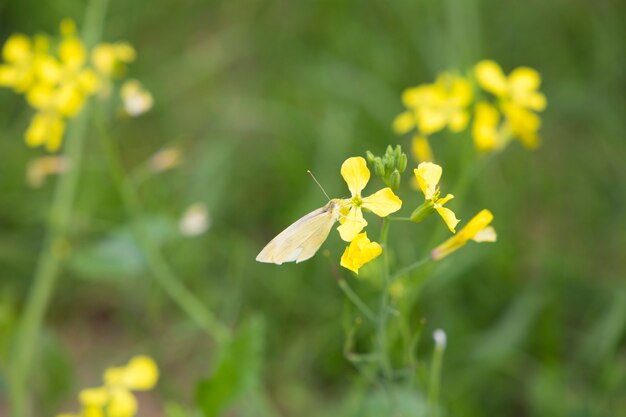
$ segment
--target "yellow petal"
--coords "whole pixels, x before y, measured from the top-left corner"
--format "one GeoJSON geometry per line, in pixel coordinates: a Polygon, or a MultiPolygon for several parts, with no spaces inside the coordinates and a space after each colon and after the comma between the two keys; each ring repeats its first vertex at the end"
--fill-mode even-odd
{"type": "Polygon", "coordinates": [[[353,240],[357,234],[359,234],[368,223],[364,218],[362,214],[362,210],[359,208],[352,207],[349,212],[347,216],[343,218],[343,223],[336,229],[339,231],[341,238],[345,241],[349,242],[353,240]]]}
{"type": "Polygon", "coordinates": [[[420,130],[423,134],[428,135],[434,133],[443,129],[446,125],[447,120],[446,115],[440,108],[436,107],[425,107],[420,109],[418,113],[418,123],[420,130]]]}
{"type": "Polygon", "coordinates": [[[5,61],[9,63],[20,63],[29,60],[32,56],[32,42],[26,35],[16,34],[8,38],[4,45],[2,52],[2,55],[5,61]]]}
{"type": "Polygon", "coordinates": [[[104,387],[98,387],[96,388],[90,388],[81,390],[79,394],[79,400],[82,405],[86,406],[90,406],[99,407],[104,406],[108,402],[109,398],[109,394],[108,390],[104,387]]]}
{"type": "Polygon", "coordinates": [[[363,199],[363,207],[371,211],[379,217],[385,217],[399,210],[402,206],[402,202],[399,197],[394,194],[391,188],[387,187],[363,199]]]}
{"type": "Polygon", "coordinates": [[[368,182],[370,177],[370,172],[367,166],[365,159],[361,157],[349,157],[342,165],[341,170],[341,174],[349,188],[353,197],[359,195],[368,182]]]}
{"type": "Polygon", "coordinates": [[[137,402],[133,394],[127,390],[118,388],[112,391],[110,401],[106,408],[108,417],[134,417],[137,411],[137,402]]]}
{"type": "Polygon", "coordinates": [[[431,251],[431,256],[433,260],[439,260],[460,248],[477,235],[490,224],[493,219],[492,213],[488,210],[484,209],[475,216],[455,235],[431,251]]]}
{"type": "Polygon", "coordinates": [[[455,234],[455,229],[456,225],[461,221],[455,217],[455,213],[451,210],[447,208],[443,207],[435,207],[436,210],[442,218],[451,232],[455,234]]]}
{"type": "Polygon", "coordinates": [[[513,70],[509,76],[509,80],[510,86],[513,91],[524,91],[537,90],[539,87],[541,82],[541,78],[538,72],[532,68],[526,67],[519,67],[513,70]]]}
{"type": "Polygon", "coordinates": [[[432,200],[437,190],[437,186],[442,174],[442,167],[434,163],[428,162],[423,162],[419,164],[417,169],[414,169],[414,173],[421,191],[424,193],[426,200],[432,200]]]}
{"type": "Polygon", "coordinates": [[[450,100],[456,105],[462,107],[466,107],[472,101],[473,93],[470,82],[464,78],[460,77],[454,77],[451,85],[449,94],[450,96],[450,100]]]}
{"type": "Polygon", "coordinates": [[[476,65],[474,70],[477,81],[482,88],[498,96],[502,96],[506,94],[508,89],[508,85],[507,80],[500,66],[496,62],[489,60],[483,60],[476,65]]]}
{"type": "Polygon", "coordinates": [[[433,153],[431,147],[427,138],[423,136],[419,135],[415,135],[412,140],[412,149],[414,158],[419,162],[430,162],[434,160],[433,153]]]}
{"type": "Polygon", "coordinates": [[[495,149],[498,145],[499,141],[497,127],[499,123],[500,117],[498,110],[491,104],[483,101],[476,104],[474,122],[472,128],[472,135],[476,149],[480,151],[489,151],[495,149]]]}
{"type": "Polygon", "coordinates": [[[85,63],[87,51],[81,41],[78,38],[70,37],[63,39],[59,45],[59,57],[64,66],[73,70],[80,68],[85,63]]]}
{"type": "Polygon", "coordinates": [[[400,134],[404,134],[412,130],[415,126],[415,118],[413,112],[405,111],[397,116],[394,120],[392,127],[395,133],[400,134]]]}
{"type": "Polygon", "coordinates": [[[477,242],[495,242],[497,239],[497,234],[495,230],[492,226],[488,226],[480,231],[471,239],[477,242]]]}
{"type": "Polygon", "coordinates": [[[469,114],[465,111],[458,110],[452,112],[449,116],[449,126],[451,131],[457,133],[463,131],[467,126],[469,119],[469,114]]]}
{"type": "Polygon", "coordinates": [[[147,356],[135,356],[130,361],[126,367],[124,374],[124,384],[126,388],[133,390],[150,390],[155,386],[159,375],[157,366],[154,360],[147,356]]]}
{"type": "Polygon", "coordinates": [[[356,236],[345,250],[342,256],[340,265],[358,274],[359,269],[365,264],[371,261],[377,257],[382,253],[382,248],[378,243],[369,241],[366,233],[361,233],[356,236]]]}
{"type": "Polygon", "coordinates": [[[103,409],[101,406],[85,406],[82,411],[79,417],[105,417],[103,409]]]}
{"type": "Polygon", "coordinates": [[[454,195],[450,194],[447,194],[445,197],[437,199],[437,200],[434,204],[434,206],[435,208],[444,206],[447,202],[454,198],[454,195]]]}

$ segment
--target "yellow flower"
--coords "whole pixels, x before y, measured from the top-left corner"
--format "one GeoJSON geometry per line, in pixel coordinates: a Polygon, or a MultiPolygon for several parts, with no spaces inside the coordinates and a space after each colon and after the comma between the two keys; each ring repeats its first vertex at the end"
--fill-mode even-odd
{"type": "Polygon", "coordinates": [[[507,119],[508,125],[512,134],[518,138],[526,148],[533,149],[539,146],[540,139],[537,133],[541,125],[541,118],[534,113],[522,107],[509,103],[504,103],[502,107],[503,112],[507,119]]]}
{"type": "Polygon", "coordinates": [[[442,206],[454,197],[452,194],[447,194],[444,198],[439,198],[440,190],[438,186],[442,173],[442,169],[439,165],[429,162],[422,162],[414,172],[419,187],[425,196],[425,200],[431,204],[433,208],[437,211],[444,221],[451,232],[455,234],[455,228],[459,221],[456,217],[453,211],[442,206]]]}
{"type": "Polygon", "coordinates": [[[475,68],[475,74],[478,82],[483,89],[490,92],[504,101],[509,102],[517,106],[537,111],[541,111],[545,109],[546,105],[546,99],[544,95],[538,91],[541,81],[540,75],[536,70],[526,67],[519,67],[512,71],[509,77],[505,76],[501,68],[496,62],[489,60],[483,60],[478,63],[475,68]]]}
{"type": "Polygon", "coordinates": [[[45,145],[48,150],[52,152],[57,151],[60,147],[65,129],[65,122],[59,115],[52,113],[36,113],[33,117],[29,126],[25,133],[25,137],[27,145],[33,147],[45,145]]]}
{"type": "Polygon", "coordinates": [[[495,242],[497,237],[495,230],[489,225],[493,219],[492,213],[488,209],[484,209],[474,217],[455,235],[437,247],[431,253],[432,260],[439,260],[450,254],[466,244],[470,239],[478,242],[495,242]]]}
{"type": "Polygon", "coordinates": [[[107,413],[106,412],[107,417],[133,417],[137,412],[138,407],[137,402],[133,394],[127,389],[116,387],[118,388],[111,388],[110,399],[106,407],[107,413]]]}
{"type": "Polygon", "coordinates": [[[476,149],[484,152],[502,148],[507,143],[506,136],[499,131],[500,118],[500,114],[494,106],[487,102],[481,101],[476,104],[474,120],[472,128],[472,135],[476,149]]]}
{"type": "Polygon", "coordinates": [[[112,386],[121,387],[132,390],[148,390],[153,388],[158,379],[158,369],[154,360],[146,356],[134,356],[125,367],[111,367],[106,370],[104,376],[104,381],[107,386],[112,386]]]}
{"type": "Polygon", "coordinates": [[[73,117],[81,110],[87,97],[95,93],[100,87],[99,81],[94,71],[85,67],[87,51],[81,40],[75,36],[75,26],[73,21],[66,19],[61,24],[61,30],[63,38],[59,45],[58,50],[59,59],[49,55],[41,58],[34,67],[36,76],[36,81],[27,93],[27,100],[31,106],[40,111],[55,112],[67,117],[73,117]]]}
{"type": "Polygon", "coordinates": [[[428,139],[424,136],[419,135],[415,135],[412,140],[412,149],[414,158],[419,162],[432,162],[434,159],[432,150],[428,139]]]}
{"type": "Polygon", "coordinates": [[[134,356],[126,366],[107,368],[104,375],[105,386],[95,388],[83,389],[79,394],[79,400],[83,407],[79,417],[133,417],[137,412],[137,402],[131,390],[148,390],[154,387],[158,379],[158,369],[153,359],[146,356],[134,356]]]}
{"type": "Polygon", "coordinates": [[[367,237],[366,232],[356,235],[344,252],[342,256],[340,265],[358,274],[359,269],[365,264],[371,261],[377,257],[382,253],[382,248],[377,242],[371,242],[367,237]]]}
{"type": "Polygon", "coordinates": [[[402,202],[393,192],[389,187],[384,188],[373,194],[368,197],[362,198],[361,193],[369,181],[370,176],[370,172],[367,167],[365,159],[361,157],[352,157],[343,162],[341,169],[341,174],[350,189],[351,195],[350,199],[342,201],[344,217],[340,220],[341,224],[338,229],[342,239],[348,242],[352,241],[362,230],[367,224],[362,213],[362,208],[369,210],[378,216],[385,217],[401,208],[402,202]]]}
{"type": "Polygon", "coordinates": [[[123,42],[119,42],[117,43],[103,43],[96,46],[93,50],[91,56],[91,60],[95,69],[103,76],[106,78],[110,78],[114,76],[123,69],[123,64],[129,63],[134,61],[136,54],[135,50],[130,44],[123,42]]]}
{"type": "Polygon", "coordinates": [[[122,85],[120,94],[122,98],[125,112],[132,117],[138,116],[150,110],[153,104],[153,98],[151,93],[143,88],[140,82],[136,80],[128,80],[122,85]]]}
{"type": "Polygon", "coordinates": [[[3,46],[2,55],[5,63],[0,65],[0,86],[11,87],[18,93],[22,93],[29,89],[35,80],[35,68],[40,58],[46,54],[48,49],[48,40],[42,36],[37,36],[32,40],[26,36],[21,34],[15,34],[10,37],[3,46]]]}
{"type": "Polygon", "coordinates": [[[393,124],[394,130],[401,135],[416,127],[422,135],[428,135],[444,129],[447,125],[453,133],[461,131],[467,126],[469,115],[466,108],[470,103],[473,95],[470,83],[465,78],[446,73],[439,75],[435,83],[422,85],[404,90],[402,97],[402,101],[409,110],[396,117],[393,124]]]}

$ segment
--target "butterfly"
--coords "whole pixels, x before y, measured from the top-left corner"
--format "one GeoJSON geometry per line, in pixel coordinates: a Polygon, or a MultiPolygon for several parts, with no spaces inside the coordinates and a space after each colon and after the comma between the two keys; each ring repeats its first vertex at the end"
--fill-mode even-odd
{"type": "Polygon", "coordinates": [[[340,219],[342,203],[340,199],[331,199],[326,205],[304,216],[292,224],[270,241],[256,257],[257,261],[265,263],[272,263],[280,265],[285,262],[294,262],[298,263],[307,260],[313,256],[327,238],[334,223],[340,219]]]}

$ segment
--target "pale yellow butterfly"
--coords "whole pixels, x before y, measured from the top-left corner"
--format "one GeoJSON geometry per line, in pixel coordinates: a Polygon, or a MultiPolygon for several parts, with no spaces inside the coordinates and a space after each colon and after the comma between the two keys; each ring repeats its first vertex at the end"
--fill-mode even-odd
{"type": "Polygon", "coordinates": [[[340,217],[341,199],[332,199],[324,206],[304,216],[292,224],[270,241],[256,257],[256,261],[267,263],[281,264],[285,262],[294,262],[298,263],[306,260],[312,257],[318,250],[328,236],[333,225],[340,217]]]}
{"type": "Polygon", "coordinates": [[[326,205],[304,216],[292,224],[270,241],[256,257],[256,261],[267,263],[281,264],[285,262],[302,262],[312,257],[327,238],[334,223],[341,217],[342,199],[330,199],[324,189],[311,172],[307,171],[320,188],[329,201],[326,205]]]}

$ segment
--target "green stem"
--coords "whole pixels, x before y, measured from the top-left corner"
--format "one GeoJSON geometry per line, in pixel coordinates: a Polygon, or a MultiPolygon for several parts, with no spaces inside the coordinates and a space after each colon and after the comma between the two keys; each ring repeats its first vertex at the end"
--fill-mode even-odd
{"type": "MultiPolygon", "coordinates": [[[[36,354],[44,316],[54,290],[55,285],[67,247],[68,226],[70,221],[81,167],[81,160],[87,124],[87,116],[90,106],[86,106],[70,126],[63,153],[72,164],[70,171],[59,177],[54,193],[43,247],[38,257],[32,285],[26,299],[22,316],[17,328],[12,353],[11,363],[9,367],[10,378],[9,397],[12,417],[23,417],[30,414],[27,387],[36,354]]],[[[84,23],[84,39],[94,42],[100,37],[108,0],[92,0],[87,6],[84,23]]]]}
{"type": "MultiPolygon", "coordinates": [[[[438,406],[441,378],[441,372],[445,347],[445,340],[437,340],[437,335],[435,338],[435,347],[431,365],[428,395],[428,400],[430,415],[432,417],[437,417],[438,413],[438,406]]],[[[441,330],[437,330],[436,333],[440,331],[445,339],[445,335],[441,330]]]]}
{"type": "Polygon", "coordinates": [[[346,295],[355,305],[361,312],[366,318],[375,323],[377,322],[376,316],[363,300],[359,297],[344,279],[338,279],[338,285],[346,295]]]}
{"type": "Polygon", "coordinates": [[[389,272],[389,249],[388,244],[389,220],[384,217],[382,225],[380,237],[381,246],[383,247],[383,260],[382,285],[380,302],[380,306],[378,314],[377,339],[378,337],[379,354],[381,362],[381,370],[387,379],[391,378],[392,369],[387,350],[387,321],[389,302],[389,285],[390,281],[389,272]]]}
{"type": "Polygon", "coordinates": [[[407,266],[395,273],[392,277],[390,281],[392,282],[398,278],[422,266],[433,260],[432,259],[430,255],[429,255],[407,266]]]}
{"type": "Polygon", "coordinates": [[[388,221],[405,221],[410,222],[411,220],[411,218],[409,217],[394,217],[388,216],[390,217],[386,217],[390,220],[388,221]]]}
{"type": "Polygon", "coordinates": [[[134,185],[125,174],[118,148],[106,131],[103,121],[103,115],[98,111],[94,121],[99,133],[104,151],[107,158],[110,170],[121,197],[123,203],[132,220],[132,228],[139,247],[145,258],[148,266],[157,282],[163,289],[184,312],[219,343],[230,337],[230,331],[194,294],[185,287],[174,273],[159,251],[154,245],[142,221],[143,211],[134,185]]]}

